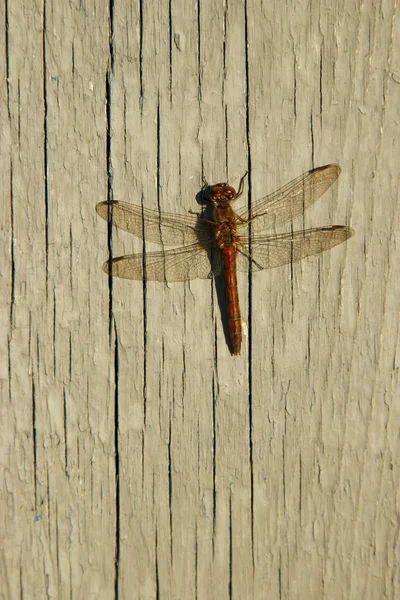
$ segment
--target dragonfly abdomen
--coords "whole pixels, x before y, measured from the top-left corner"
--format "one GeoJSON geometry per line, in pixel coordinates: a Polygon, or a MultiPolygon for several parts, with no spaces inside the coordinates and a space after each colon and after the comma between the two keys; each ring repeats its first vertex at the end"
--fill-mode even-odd
{"type": "Polygon", "coordinates": [[[240,354],[242,337],[242,328],[239,301],[237,281],[236,262],[236,248],[232,246],[233,247],[222,248],[221,250],[223,258],[225,277],[225,281],[227,304],[227,308],[229,331],[231,343],[231,353],[235,355],[240,354]]]}

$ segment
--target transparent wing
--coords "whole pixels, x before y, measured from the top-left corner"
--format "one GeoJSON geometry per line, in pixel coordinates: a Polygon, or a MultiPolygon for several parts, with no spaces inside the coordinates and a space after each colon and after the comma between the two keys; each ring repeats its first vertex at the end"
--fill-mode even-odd
{"type": "Polygon", "coordinates": [[[207,250],[196,244],[189,246],[165,251],[128,255],[112,259],[104,264],[103,269],[107,273],[117,277],[135,280],[145,280],[174,282],[195,279],[206,279],[221,273],[222,262],[220,258],[220,253],[212,251],[211,247],[207,250]]]}
{"type": "Polygon", "coordinates": [[[256,271],[273,268],[298,261],[308,256],[316,255],[333,247],[345,241],[355,233],[352,228],[343,226],[332,226],[312,229],[277,235],[265,236],[256,236],[252,239],[251,248],[249,252],[248,238],[241,238],[242,247],[238,249],[237,258],[237,269],[241,271],[256,271]]]}
{"type": "Polygon", "coordinates": [[[341,170],[339,165],[331,164],[308,171],[282,188],[263,198],[254,203],[249,213],[246,209],[238,212],[240,219],[246,221],[251,220],[252,233],[262,233],[292,220],[310,207],[332,184],[337,178],[341,170]]]}
{"type": "Polygon", "coordinates": [[[106,222],[110,219],[113,225],[150,242],[169,245],[190,244],[196,241],[205,239],[210,237],[211,233],[209,228],[195,216],[160,212],[123,202],[115,201],[106,201],[96,204],[96,211],[106,222]]]}

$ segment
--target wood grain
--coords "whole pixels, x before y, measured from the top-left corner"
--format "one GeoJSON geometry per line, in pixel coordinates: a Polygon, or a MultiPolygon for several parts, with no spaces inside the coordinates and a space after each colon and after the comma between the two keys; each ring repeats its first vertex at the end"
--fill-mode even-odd
{"type": "Polygon", "coordinates": [[[120,598],[379,599],[400,597],[399,497],[399,264],[398,256],[400,55],[398,7],[394,1],[335,2],[136,3],[96,0],[43,2],[3,3],[1,80],[2,276],[0,280],[1,315],[0,524],[0,589],[2,598],[120,598]],[[313,167],[333,162],[343,166],[339,181],[294,227],[351,224],[357,236],[322,256],[260,274],[238,276],[244,332],[242,356],[231,358],[222,327],[218,281],[165,284],[109,280],[101,268],[112,246],[113,255],[142,250],[142,242],[124,232],[110,231],[94,211],[97,201],[115,199],[173,212],[194,211],[203,176],[212,184],[227,179],[236,187],[245,170],[250,171],[243,202],[252,202],[313,167]]]}

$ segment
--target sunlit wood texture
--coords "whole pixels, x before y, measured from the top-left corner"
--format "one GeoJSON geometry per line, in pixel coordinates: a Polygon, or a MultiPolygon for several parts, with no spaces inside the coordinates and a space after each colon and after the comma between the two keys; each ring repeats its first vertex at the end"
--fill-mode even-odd
{"type": "Polygon", "coordinates": [[[393,0],[357,2],[137,2],[28,0],[3,3],[1,95],[1,179],[2,207],[0,488],[1,592],[3,598],[139,598],[376,599],[400,597],[398,517],[400,404],[399,399],[399,153],[400,59],[398,6],[393,0]],[[228,179],[234,187],[249,169],[243,203],[254,201],[310,168],[334,162],[343,166],[340,179],[292,228],[351,224],[356,237],[320,256],[262,273],[238,274],[244,331],[242,355],[232,359],[224,336],[217,288],[212,280],[168,285],[108,279],[102,268],[112,246],[113,256],[143,250],[143,242],[124,232],[110,232],[94,210],[97,202],[113,198],[179,214],[198,209],[195,198],[205,176],[210,183],[228,179]]]}

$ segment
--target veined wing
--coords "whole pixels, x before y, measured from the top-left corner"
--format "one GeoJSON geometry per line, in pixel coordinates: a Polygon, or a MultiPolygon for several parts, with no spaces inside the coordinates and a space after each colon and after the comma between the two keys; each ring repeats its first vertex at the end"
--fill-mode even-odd
{"type": "Polygon", "coordinates": [[[96,204],[96,212],[106,221],[110,220],[115,226],[150,242],[169,245],[179,245],[190,244],[200,240],[206,241],[211,236],[211,231],[197,216],[160,212],[128,203],[117,201],[106,201],[96,204]]]}
{"type": "Polygon", "coordinates": [[[252,233],[262,233],[292,220],[310,207],[332,184],[337,178],[341,170],[339,165],[331,164],[308,171],[280,189],[254,203],[249,213],[245,210],[238,212],[239,217],[245,221],[250,220],[252,233]]]}
{"type": "Polygon", "coordinates": [[[351,237],[355,232],[352,228],[344,226],[332,226],[299,231],[277,235],[263,236],[253,236],[250,251],[247,237],[240,240],[243,248],[238,247],[237,260],[237,269],[241,271],[256,271],[273,268],[298,261],[308,256],[315,255],[330,249],[351,237]]]}
{"type": "Polygon", "coordinates": [[[103,270],[110,275],[122,278],[137,280],[166,281],[171,282],[184,281],[198,278],[206,279],[221,272],[220,252],[212,252],[211,246],[206,250],[197,243],[192,245],[165,251],[128,255],[112,259],[103,264],[103,270]]]}

